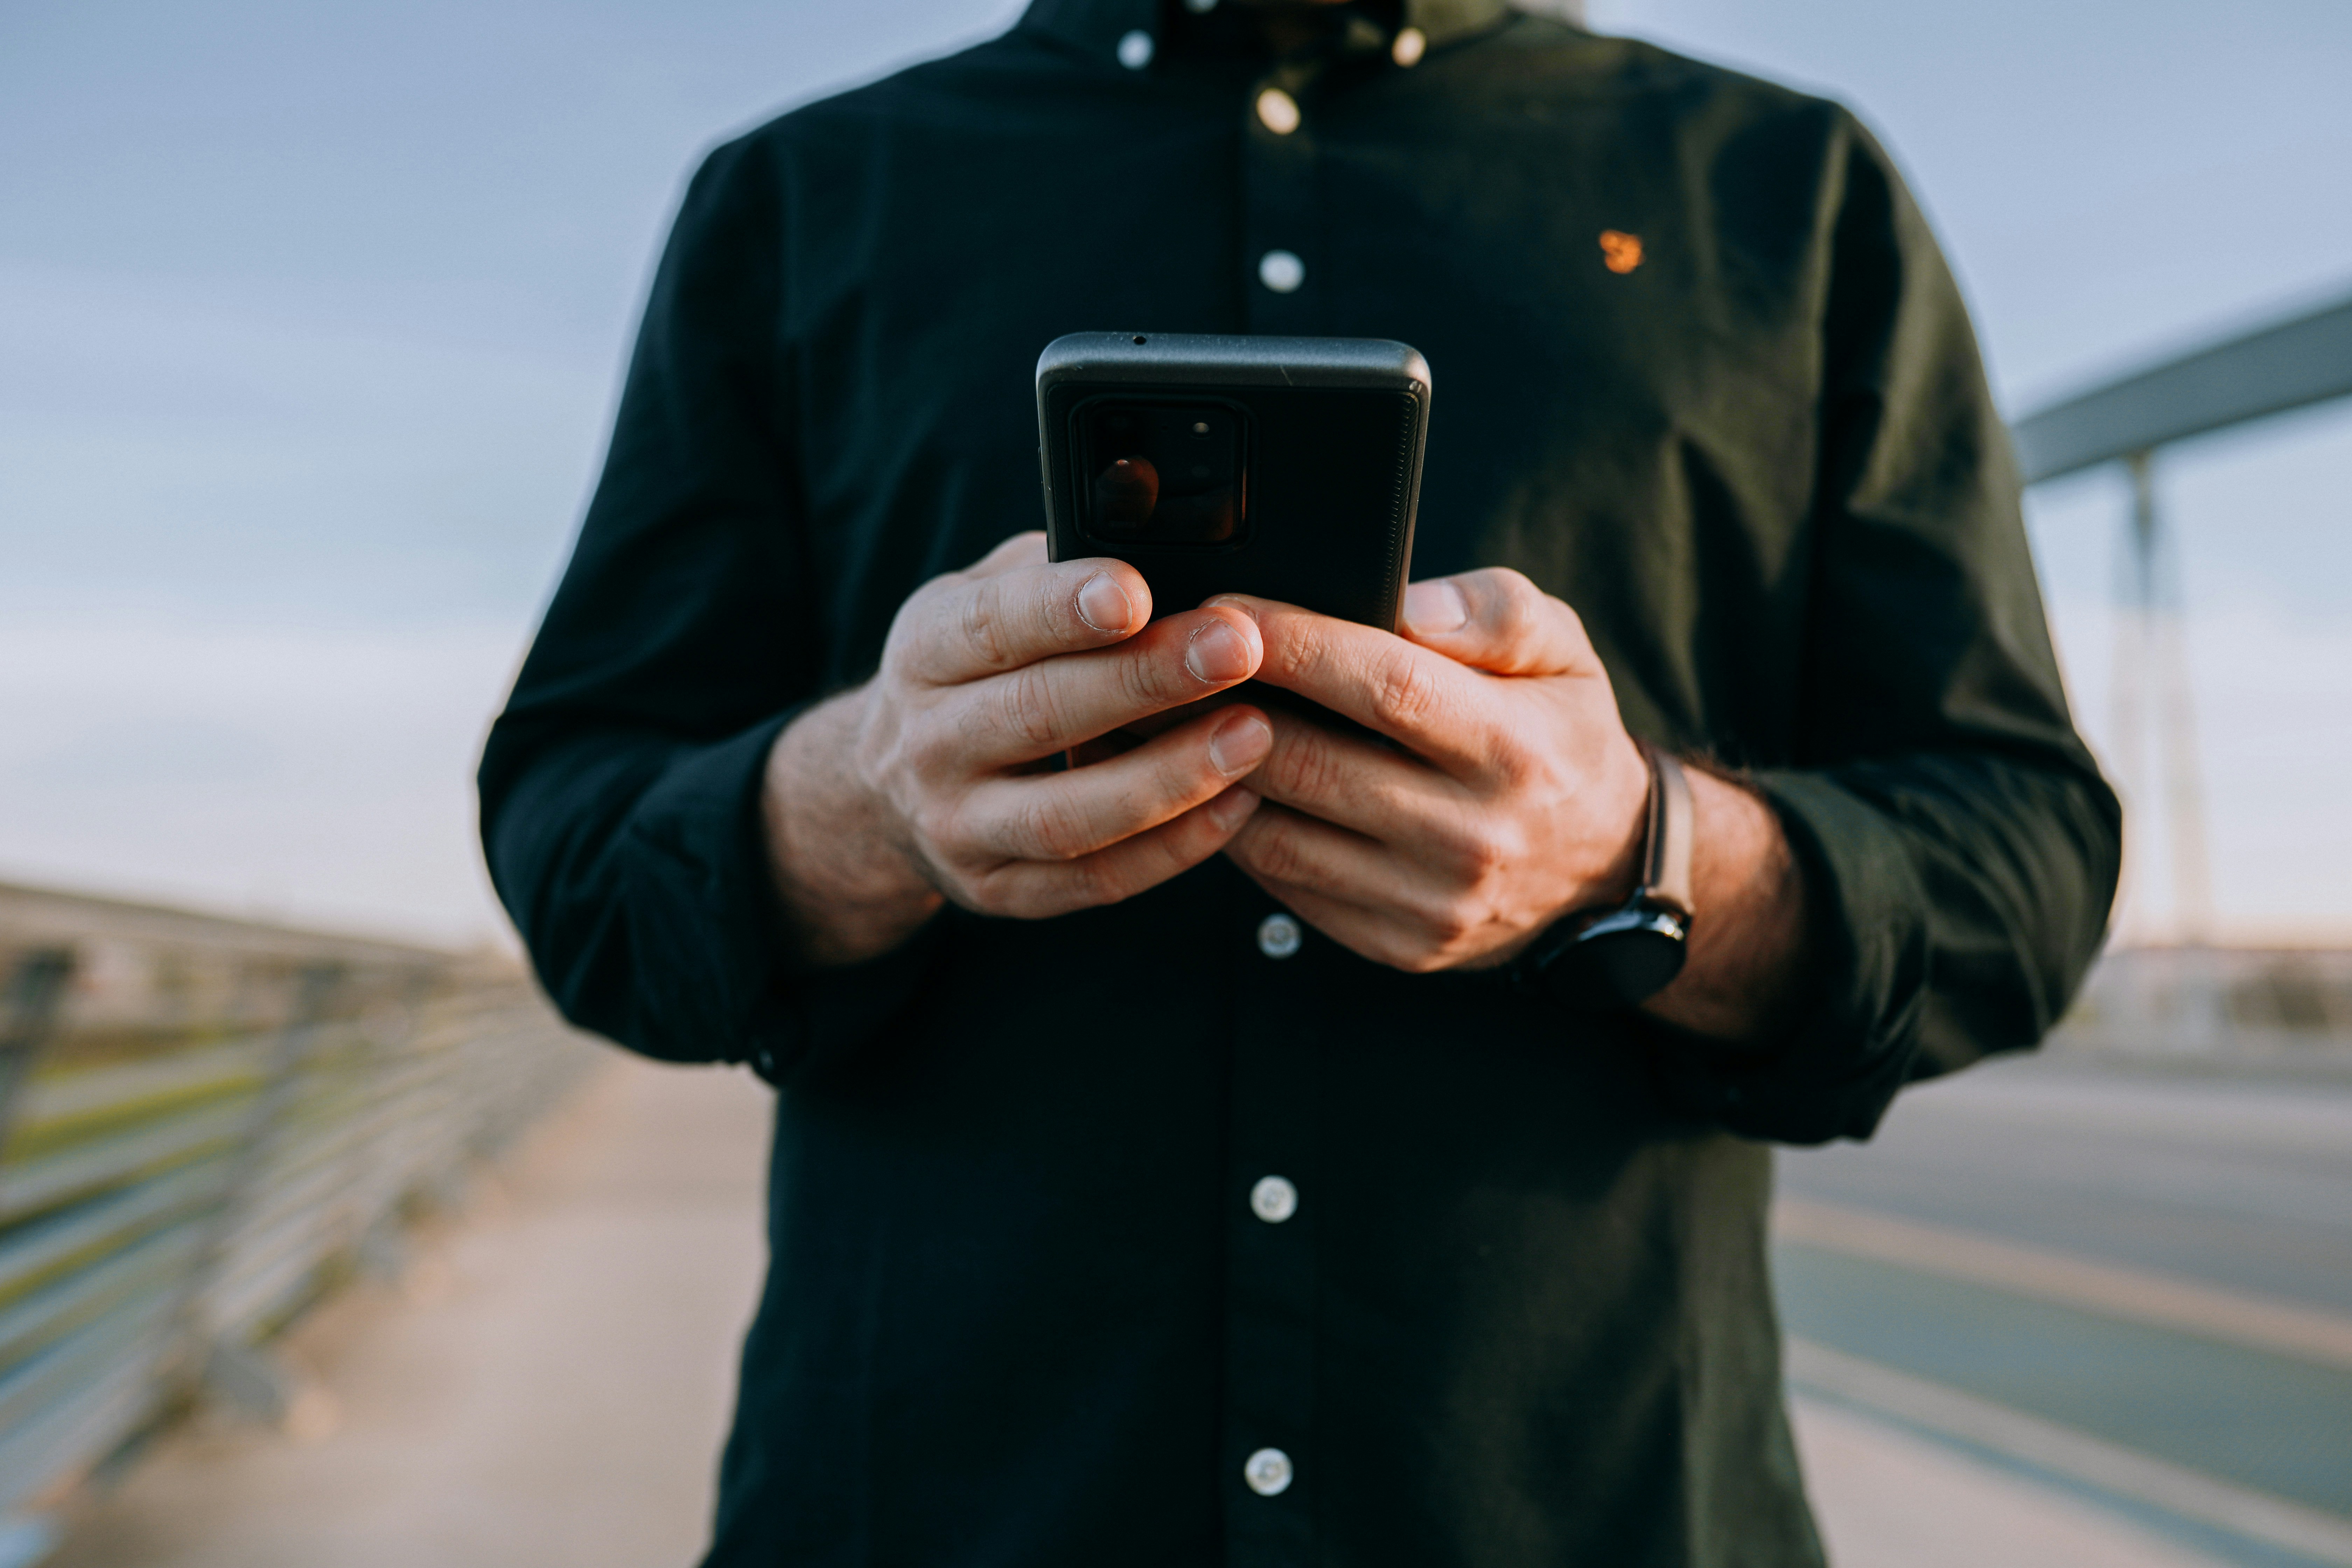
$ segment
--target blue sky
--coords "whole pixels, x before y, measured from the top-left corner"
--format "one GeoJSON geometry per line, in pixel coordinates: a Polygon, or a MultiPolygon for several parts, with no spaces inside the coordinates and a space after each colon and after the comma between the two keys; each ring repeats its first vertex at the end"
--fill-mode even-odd
{"type": "MultiPolygon", "coordinates": [[[[646,272],[681,177],[703,145],[782,107],[997,29],[1016,8],[989,0],[408,5],[16,3],[0,24],[0,874],[466,942],[499,930],[470,847],[469,762],[576,524],[646,272]]],[[[1998,387],[2012,413],[2160,352],[2352,287],[2352,10],[2336,0],[1902,5],[1849,0],[1595,0],[1595,25],[1840,96],[1879,129],[1914,177],[1974,301],[1998,387]]],[[[2221,912],[2241,936],[2317,924],[2352,936],[2352,817],[2334,805],[2352,753],[2351,411],[2338,406],[2181,450],[2166,464],[2167,501],[2180,528],[2221,912]]],[[[2104,731],[2116,479],[2095,473],[2032,497],[2033,526],[2069,674],[2095,741],[2104,731]]],[[[2158,856],[2136,871],[2142,908],[2160,919],[2166,875],[2158,856]]]]}

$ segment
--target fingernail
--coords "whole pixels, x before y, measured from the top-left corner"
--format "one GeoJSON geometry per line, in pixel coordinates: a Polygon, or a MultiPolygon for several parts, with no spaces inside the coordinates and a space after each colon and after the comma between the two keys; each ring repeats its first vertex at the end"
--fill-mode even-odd
{"type": "Polygon", "coordinates": [[[1243,786],[1235,785],[1226,790],[1208,803],[1206,809],[1213,822],[1222,829],[1230,831],[1240,825],[1258,805],[1260,797],[1255,793],[1243,786]]]}
{"type": "Polygon", "coordinates": [[[1195,678],[1208,684],[1223,685],[1245,678],[1251,671],[1251,651],[1245,639],[1229,624],[1221,619],[1211,621],[1196,630],[1189,643],[1185,658],[1187,668],[1195,678]]]}
{"type": "Polygon", "coordinates": [[[1402,616],[1409,629],[1421,635],[1436,635],[1459,630],[1469,619],[1468,605],[1459,587],[1448,578],[1412,583],[1405,590],[1402,616]]]}
{"type": "Polygon", "coordinates": [[[1236,776],[1255,767],[1269,751],[1273,741],[1269,724],[1254,713],[1241,713],[1227,719],[1211,736],[1208,749],[1213,764],[1227,777],[1236,776]]]}
{"type": "Polygon", "coordinates": [[[1118,584],[1107,574],[1097,574],[1082,586],[1076,596],[1076,606],[1081,618],[1092,628],[1104,633],[1126,632],[1133,622],[1133,607],[1128,596],[1118,584]]]}

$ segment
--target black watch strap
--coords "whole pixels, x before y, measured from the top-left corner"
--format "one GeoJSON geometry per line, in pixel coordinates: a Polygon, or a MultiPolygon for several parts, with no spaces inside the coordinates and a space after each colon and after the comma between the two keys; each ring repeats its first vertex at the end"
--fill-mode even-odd
{"type": "Polygon", "coordinates": [[[1512,974],[1521,986],[1564,1005],[1595,1011],[1629,1008],[1665,987],[1681,972],[1694,913],[1691,868],[1696,814],[1686,773],[1674,758],[1648,745],[1642,747],[1651,777],[1641,883],[1626,903],[1610,910],[1576,911],[1548,929],[1512,963],[1512,974]]]}

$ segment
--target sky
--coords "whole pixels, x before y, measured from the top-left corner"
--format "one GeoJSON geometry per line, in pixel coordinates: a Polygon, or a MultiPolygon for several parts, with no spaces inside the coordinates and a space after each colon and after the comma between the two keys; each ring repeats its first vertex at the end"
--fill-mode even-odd
{"type": "MultiPolygon", "coordinates": [[[[646,278],[682,179],[705,146],[787,107],[998,31],[1019,9],[1000,0],[637,0],[171,4],[14,0],[0,11],[0,877],[457,943],[503,938],[472,839],[471,763],[577,527],[646,278]]],[[[1894,148],[1944,239],[1973,305],[1998,392],[2011,416],[2166,353],[2352,289],[2352,8],[2336,0],[1892,4],[1885,0],[1594,0],[1593,25],[1840,98],[1894,148]]],[[[2352,756],[2352,406],[2338,405],[2168,451],[2159,476],[2176,538],[2218,910],[2226,937],[2352,941],[2352,816],[2336,805],[2352,756]]],[[[2031,494],[2030,520],[2071,688],[2095,745],[2108,741],[2120,477],[2096,471],[2031,494]]],[[[2171,903],[2161,828],[2136,837],[2129,929],[2161,936],[2171,903]]]]}

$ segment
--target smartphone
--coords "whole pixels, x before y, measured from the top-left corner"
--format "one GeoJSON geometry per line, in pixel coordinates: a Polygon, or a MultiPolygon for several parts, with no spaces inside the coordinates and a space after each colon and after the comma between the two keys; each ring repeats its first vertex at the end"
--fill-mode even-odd
{"type": "Polygon", "coordinates": [[[1130,563],[1150,585],[1155,615],[1188,610],[1218,593],[1246,593],[1393,632],[1410,565],[1431,394],[1430,368],[1417,350],[1394,341],[1304,337],[1093,332],[1061,336],[1045,348],[1035,372],[1043,484],[1052,560],[1108,555],[1130,563]]]}

